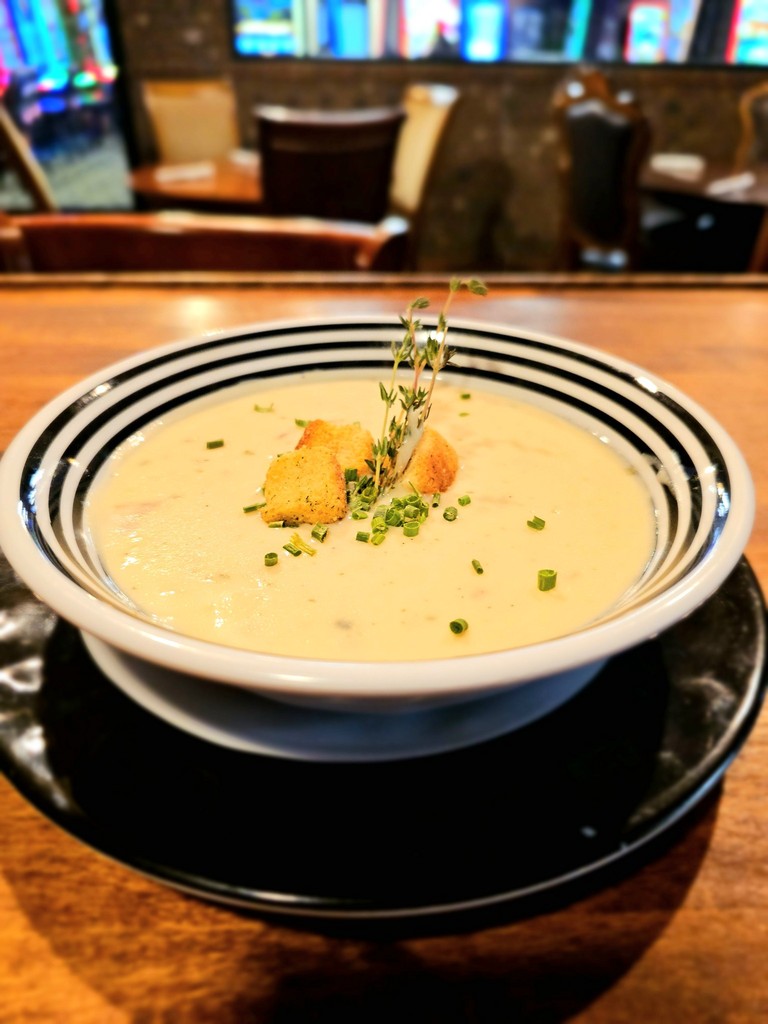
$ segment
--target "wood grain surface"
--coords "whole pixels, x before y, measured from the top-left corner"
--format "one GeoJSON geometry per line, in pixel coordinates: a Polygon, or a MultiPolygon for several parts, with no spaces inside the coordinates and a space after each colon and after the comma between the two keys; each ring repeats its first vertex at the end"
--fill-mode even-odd
{"type": "MultiPolygon", "coordinates": [[[[323,930],[212,905],[141,877],[95,853],[51,824],[21,798],[6,779],[0,779],[0,1022],[111,1024],[163,1022],[393,1022],[540,1022],[742,1024],[768,1021],[768,725],[763,715],[723,783],[672,845],[600,888],[526,916],[505,911],[461,929],[323,930]]],[[[437,281],[279,282],[229,285],[213,279],[196,283],[0,283],[0,450],[35,410],[69,384],[130,352],[202,332],[279,318],[399,312],[415,294],[444,295],[437,281]]],[[[549,287],[498,279],[487,299],[459,298],[451,315],[518,325],[587,342],[634,361],[678,385],[716,416],[741,447],[752,467],[758,495],[758,518],[747,554],[764,587],[768,581],[768,465],[766,437],[768,390],[768,291],[758,287],[584,287],[564,281],[549,287]]]]}

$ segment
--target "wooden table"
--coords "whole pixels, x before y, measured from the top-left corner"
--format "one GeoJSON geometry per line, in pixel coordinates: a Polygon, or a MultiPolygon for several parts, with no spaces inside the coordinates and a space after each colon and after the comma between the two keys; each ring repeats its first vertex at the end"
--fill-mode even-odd
{"type": "Polygon", "coordinates": [[[183,165],[152,164],[139,167],[130,173],[130,186],[140,205],[147,209],[179,208],[219,213],[237,213],[252,214],[260,212],[262,204],[262,193],[258,153],[239,152],[228,158],[183,165]]]}
{"type": "MultiPolygon", "coordinates": [[[[569,1020],[594,1024],[765,1022],[768,1018],[768,807],[768,719],[763,715],[719,790],[673,845],[606,887],[529,916],[506,914],[462,932],[325,933],[287,920],[267,920],[181,895],[102,857],[59,830],[28,805],[6,780],[0,780],[0,1017],[4,1024],[169,1022],[320,1021],[340,1022],[569,1020]]],[[[415,294],[444,295],[442,282],[386,280],[233,282],[211,278],[197,283],[0,283],[0,352],[3,368],[0,408],[0,449],[42,403],[85,374],[140,348],[215,328],[279,317],[317,317],[342,313],[398,313],[415,294]]],[[[740,444],[754,471],[759,509],[748,555],[764,586],[768,583],[768,461],[765,457],[765,409],[768,398],[768,290],[745,283],[728,286],[613,284],[609,287],[497,279],[487,299],[458,298],[452,315],[525,326],[596,344],[665,376],[711,410],[740,444]]]]}

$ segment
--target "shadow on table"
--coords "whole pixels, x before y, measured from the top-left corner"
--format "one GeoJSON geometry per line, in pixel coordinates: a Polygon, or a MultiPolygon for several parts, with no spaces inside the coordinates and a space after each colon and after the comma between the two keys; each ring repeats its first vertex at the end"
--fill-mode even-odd
{"type": "MultiPolygon", "coordinates": [[[[534,917],[506,920],[501,912],[458,934],[357,936],[324,934],[237,913],[158,887],[94,856],[89,890],[79,894],[77,911],[64,918],[53,913],[44,888],[7,868],[6,876],[36,932],[84,983],[133,1021],[293,1024],[331,1021],[335,1024],[388,1024],[401,1019],[423,1022],[505,1024],[512,1020],[549,1024],[570,1019],[612,988],[663,934],[692,884],[709,845],[718,813],[715,793],[676,843],[675,851],[615,880],[612,885],[558,909],[543,910],[534,917]],[[114,904],[133,909],[116,919],[114,904]],[[104,916],[109,920],[107,941],[101,928],[104,916]],[[162,980],[169,974],[174,977],[168,988],[162,980]]],[[[85,854],[75,847],[78,865],[85,854]]]]}

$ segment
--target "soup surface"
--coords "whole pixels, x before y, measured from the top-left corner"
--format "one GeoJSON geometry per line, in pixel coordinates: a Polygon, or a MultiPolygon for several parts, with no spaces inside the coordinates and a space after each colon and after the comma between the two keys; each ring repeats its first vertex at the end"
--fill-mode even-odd
{"type": "Polygon", "coordinates": [[[548,639],[582,627],[611,608],[640,576],[654,549],[654,517],[648,495],[636,473],[604,441],[548,412],[472,384],[471,392],[440,382],[428,423],[453,444],[461,460],[456,481],[413,538],[391,528],[380,547],[355,539],[371,523],[348,518],[330,525],[324,543],[311,539],[311,527],[274,529],[247,508],[263,500],[261,489],[270,460],[295,446],[304,428],[296,422],[319,418],[338,423],[360,422],[377,437],[384,414],[377,379],[329,379],[318,372],[275,386],[226,391],[215,401],[192,402],[126,440],[103,468],[88,500],[87,524],[101,561],[119,589],[149,618],[182,633],[236,647],[295,656],[345,660],[420,659],[477,654],[548,639]],[[293,556],[282,548],[295,532],[317,552],[293,556]],[[556,587],[542,592],[537,585],[539,569],[556,570],[556,587]],[[467,630],[457,635],[449,626],[452,620],[465,619],[467,630]],[[452,522],[442,516],[449,505],[459,512],[452,522]],[[278,553],[276,565],[264,565],[267,552],[278,553]],[[545,522],[540,530],[527,525],[535,516],[545,522]]]}

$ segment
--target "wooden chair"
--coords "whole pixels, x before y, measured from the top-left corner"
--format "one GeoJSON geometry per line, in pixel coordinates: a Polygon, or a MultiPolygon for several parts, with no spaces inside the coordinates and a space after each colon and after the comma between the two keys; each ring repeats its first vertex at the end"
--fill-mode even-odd
{"type": "Polygon", "coordinates": [[[762,82],[741,94],[738,107],[740,127],[740,136],[734,157],[734,173],[739,173],[759,164],[768,164],[768,82],[762,82]]]}
{"type": "Polygon", "coordinates": [[[11,272],[116,272],[180,270],[255,271],[359,271],[398,270],[403,266],[408,238],[408,223],[401,218],[389,217],[376,225],[305,218],[243,217],[167,212],[153,213],[0,215],[0,267],[11,272]]]}
{"type": "Polygon", "coordinates": [[[639,261],[640,225],[640,197],[638,183],[640,168],[650,146],[651,135],[649,123],[635,100],[627,95],[614,93],[604,75],[592,69],[582,69],[556,91],[553,104],[558,133],[558,166],[560,189],[560,241],[562,265],[569,269],[625,270],[636,267],[639,261]]]}
{"type": "Polygon", "coordinates": [[[25,137],[16,125],[4,104],[0,101],[0,151],[7,164],[17,177],[23,188],[31,196],[34,210],[45,211],[56,211],[57,203],[44,172],[25,137]]]}
{"type": "Polygon", "coordinates": [[[409,264],[416,265],[418,242],[423,229],[425,199],[438,164],[440,153],[447,129],[460,98],[459,91],[452,86],[434,83],[414,83],[405,90],[403,100],[406,116],[396,144],[389,195],[389,211],[408,217],[412,225],[409,264]]]}
{"type": "Polygon", "coordinates": [[[338,111],[303,110],[281,106],[259,105],[254,110],[260,156],[265,213],[347,219],[375,223],[387,213],[395,147],[405,116],[402,106],[338,111]]]}
{"type": "Polygon", "coordinates": [[[146,80],[141,83],[143,102],[153,129],[158,159],[163,163],[184,163],[225,157],[239,146],[236,100],[231,83],[225,80],[202,79],[198,80],[146,80]]]}

